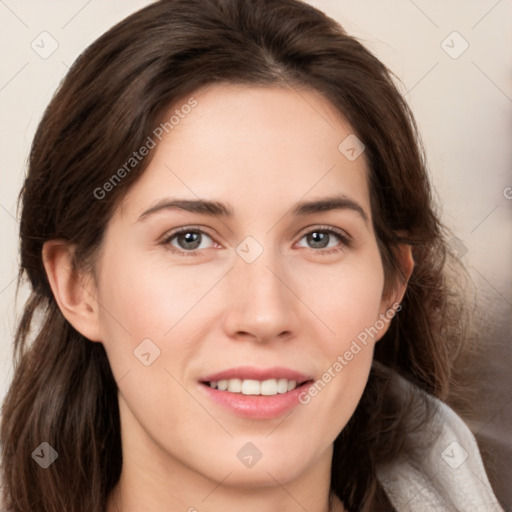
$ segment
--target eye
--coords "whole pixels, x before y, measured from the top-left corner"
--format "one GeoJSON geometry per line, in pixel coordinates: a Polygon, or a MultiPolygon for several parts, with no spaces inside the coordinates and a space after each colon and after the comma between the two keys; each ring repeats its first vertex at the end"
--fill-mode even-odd
{"type": "MultiPolygon", "coordinates": [[[[205,249],[212,248],[215,243],[211,237],[201,229],[190,227],[183,227],[173,232],[163,240],[162,244],[174,253],[185,256],[194,256],[199,255],[199,249],[205,249]]],[[[314,251],[324,255],[339,252],[350,246],[350,236],[344,232],[330,227],[317,227],[302,235],[298,244],[301,247],[305,247],[300,242],[305,239],[307,248],[320,250],[314,251]]]]}
{"type": "Polygon", "coordinates": [[[212,243],[213,241],[211,237],[202,230],[188,227],[177,230],[163,240],[163,244],[169,248],[173,252],[183,255],[196,255],[198,249],[207,249],[213,247],[212,243]]]}
{"type": "Polygon", "coordinates": [[[330,227],[318,227],[309,231],[302,236],[299,242],[299,245],[303,247],[300,243],[301,240],[306,240],[306,247],[313,249],[328,249],[330,250],[315,251],[324,254],[330,254],[341,251],[350,245],[350,237],[345,233],[330,227]]]}

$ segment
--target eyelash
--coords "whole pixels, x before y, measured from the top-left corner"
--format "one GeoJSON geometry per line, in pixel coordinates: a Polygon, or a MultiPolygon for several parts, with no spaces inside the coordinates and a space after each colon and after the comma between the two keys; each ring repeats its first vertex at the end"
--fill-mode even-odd
{"type": "MultiPolygon", "coordinates": [[[[342,243],[341,246],[334,247],[329,249],[319,249],[309,248],[313,251],[325,256],[340,252],[347,248],[351,248],[351,238],[343,231],[327,226],[317,226],[301,235],[299,241],[310,234],[316,232],[328,233],[328,234],[337,236],[342,243]]],[[[214,240],[208,233],[201,229],[189,226],[187,227],[180,228],[173,232],[162,241],[162,244],[170,251],[175,254],[183,256],[196,256],[200,255],[200,251],[198,249],[189,251],[179,250],[170,245],[171,240],[184,233],[201,233],[214,240]]]]}

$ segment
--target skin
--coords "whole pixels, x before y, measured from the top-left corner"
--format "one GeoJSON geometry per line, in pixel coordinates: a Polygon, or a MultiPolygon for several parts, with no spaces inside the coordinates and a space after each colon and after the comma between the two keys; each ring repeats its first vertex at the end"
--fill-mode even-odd
{"type": "MultiPolygon", "coordinates": [[[[70,259],[73,249],[58,239],[45,244],[44,261],[55,297],[67,320],[93,342],[103,342],[119,389],[124,464],[121,479],[110,500],[108,512],[179,510],[188,511],[327,511],[333,441],[352,416],[368,378],[375,343],[385,333],[388,323],[308,405],[298,405],[288,416],[270,420],[242,418],[208,399],[197,380],[207,374],[242,365],[288,367],[319,378],[349,347],[358,334],[375,323],[404,294],[405,284],[384,290],[384,272],[372,226],[365,154],[351,162],[337,148],[353,130],[324,98],[315,92],[216,84],[193,93],[198,105],[158,144],[149,167],[124,198],[111,219],[92,274],[72,275],[70,259]],[[231,219],[167,208],[139,219],[144,212],[168,197],[220,201],[233,210],[231,219]],[[315,200],[341,194],[360,206],[365,215],[347,207],[299,216],[289,213],[298,201],[315,200]],[[264,249],[255,262],[247,263],[235,249],[249,235],[264,249]],[[148,337],[161,353],[148,367],[133,355],[137,346],[148,337]],[[249,441],[261,451],[263,457],[250,469],[240,462],[236,453],[249,441]],[[171,238],[174,229],[189,226],[203,231],[200,247],[190,249],[184,236],[171,238]],[[307,234],[323,227],[339,229],[351,239],[347,244],[335,235],[325,235],[326,247],[307,234]]],[[[406,276],[413,271],[409,247],[403,247],[399,256],[406,276]]],[[[333,510],[344,510],[336,499],[333,510]]]]}

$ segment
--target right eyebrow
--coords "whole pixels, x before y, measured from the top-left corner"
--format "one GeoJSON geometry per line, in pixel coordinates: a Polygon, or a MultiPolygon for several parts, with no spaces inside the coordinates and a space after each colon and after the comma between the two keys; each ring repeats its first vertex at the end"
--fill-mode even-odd
{"type": "Polygon", "coordinates": [[[192,200],[167,198],[158,202],[140,215],[138,221],[142,221],[147,217],[163,210],[181,210],[194,213],[205,214],[217,217],[233,217],[233,212],[231,208],[223,203],[217,201],[201,200],[192,200]]]}

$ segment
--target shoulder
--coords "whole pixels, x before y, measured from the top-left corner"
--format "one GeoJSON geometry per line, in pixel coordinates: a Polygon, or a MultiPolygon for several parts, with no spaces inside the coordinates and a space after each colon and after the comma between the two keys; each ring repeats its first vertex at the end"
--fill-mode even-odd
{"type": "Polygon", "coordinates": [[[432,411],[426,422],[419,429],[414,426],[416,414],[412,413],[410,420],[412,427],[406,442],[404,451],[395,462],[379,467],[378,478],[396,509],[405,512],[460,511],[503,512],[488,480],[475,438],[466,424],[450,407],[441,401],[420,391],[417,387],[399,377],[397,384],[401,396],[413,394],[424,394],[423,404],[432,411]]]}

